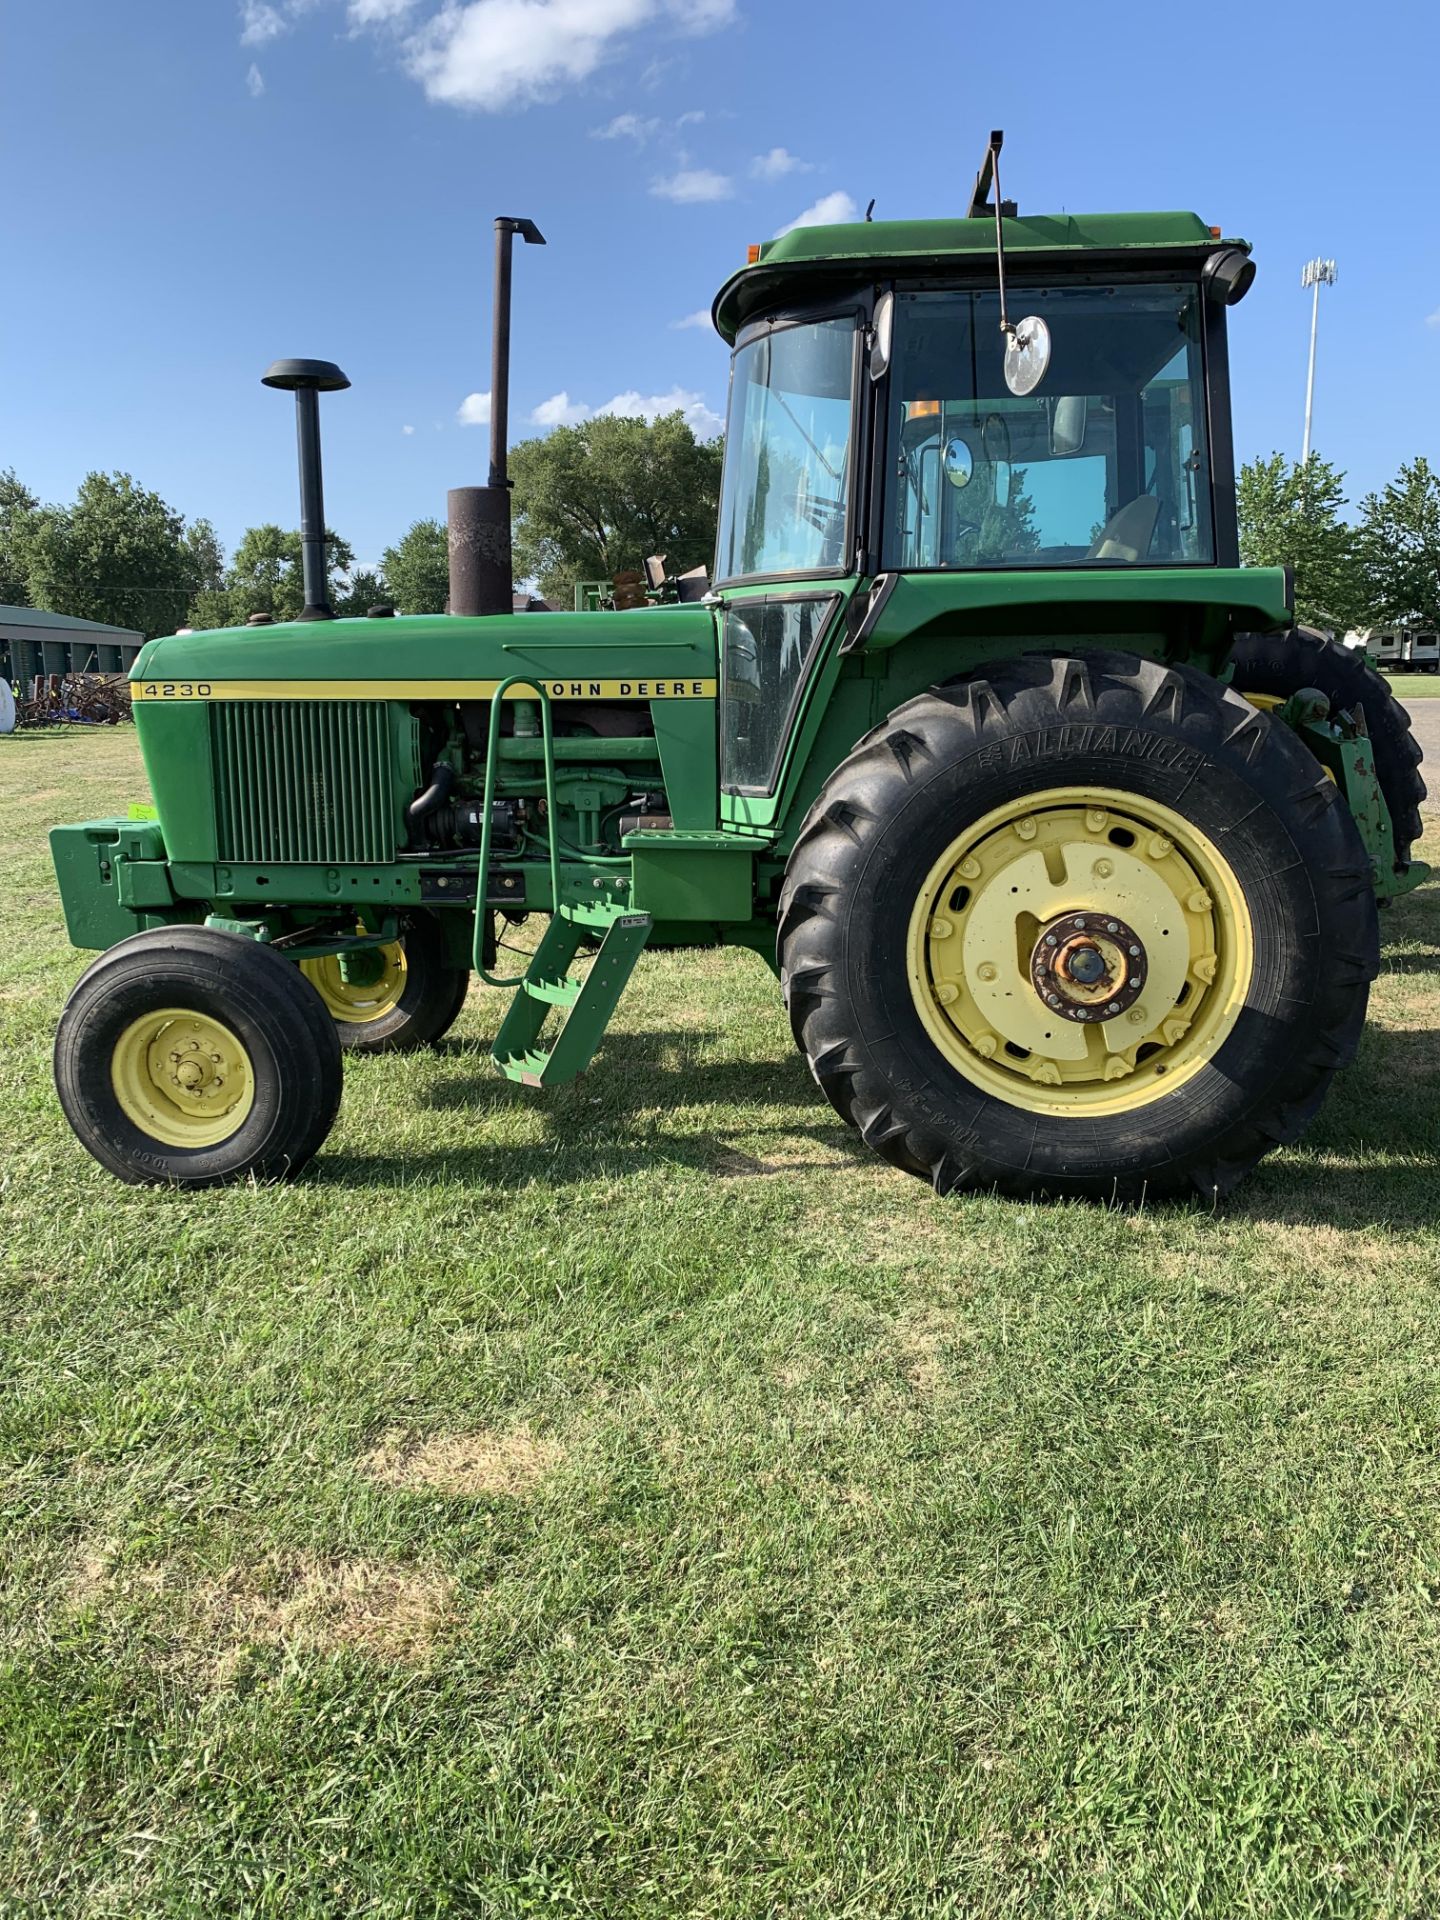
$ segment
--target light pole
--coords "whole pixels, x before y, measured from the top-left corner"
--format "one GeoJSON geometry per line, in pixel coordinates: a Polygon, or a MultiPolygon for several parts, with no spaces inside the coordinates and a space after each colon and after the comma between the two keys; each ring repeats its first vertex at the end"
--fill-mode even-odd
{"type": "Polygon", "coordinates": [[[1307,463],[1310,453],[1318,319],[1318,298],[1321,285],[1334,285],[1336,278],[1336,262],[1332,259],[1316,258],[1306,263],[1302,269],[1302,287],[1313,287],[1312,307],[1302,463],[1302,467],[1307,463]]]}

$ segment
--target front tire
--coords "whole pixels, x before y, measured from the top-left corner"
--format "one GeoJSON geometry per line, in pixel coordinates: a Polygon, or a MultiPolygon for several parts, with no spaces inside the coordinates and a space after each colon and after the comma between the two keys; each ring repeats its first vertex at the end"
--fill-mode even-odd
{"type": "Polygon", "coordinates": [[[1297,1138],[1357,1043],[1379,950],[1374,899],[1360,836],[1333,785],[1294,736],[1204,674],[1100,650],[1079,656],[1029,655],[934,689],[898,710],[835,771],[811,810],[792,854],[780,904],[781,979],[797,1040],[831,1103],[883,1157],[937,1187],[1107,1199],[1225,1193],[1273,1146],[1297,1138]]]}
{"type": "Polygon", "coordinates": [[[292,963],[270,947],[218,931],[179,926],[144,931],[110,949],[83,974],[62,1012],[55,1043],[54,1076],[63,1111],[81,1144],[107,1169],[125,1182],[197,1189],[238,1180],[292,1179],[309,1162],[330,1131],[342,1096],[342,1062],[334,1027],[315,991],[292,963]]]}
{"type": "Polygon", "coordinates": [[[431,914],[418,912],[407,920],[397,941],[359,953],[349,965],[350,979],[337,954],[300,962],[300,969],[319,994],[334,1022],[340,1045],[347,1053],[374,1054],[413,1051],[433,1044],[453,1025],[467,997],[470,972],[447,961],[442,928],[431,914]]]}

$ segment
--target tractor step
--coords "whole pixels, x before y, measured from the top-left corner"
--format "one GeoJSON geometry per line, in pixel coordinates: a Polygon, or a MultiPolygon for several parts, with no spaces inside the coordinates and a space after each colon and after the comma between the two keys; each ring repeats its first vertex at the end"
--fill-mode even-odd
{"type": "Polygon", "coordinates": [[[585,910],[583,922],[563,905],[550,921],[502,1023],[492,1051],[492,1061],[505,1076],[526,1086],[547,1087],[568,1083],[588,1067],[653,927],[650,914],[617,911],[603,915],[592,907],[585,910]],[[576,978],[568,973],[584,937],[604,927],[602,941],[585,976],[576,978]],[[567,1008],[564,1023],[548,1047],[539,1044],[541,1029],[553,1007],[567,1008]]]}

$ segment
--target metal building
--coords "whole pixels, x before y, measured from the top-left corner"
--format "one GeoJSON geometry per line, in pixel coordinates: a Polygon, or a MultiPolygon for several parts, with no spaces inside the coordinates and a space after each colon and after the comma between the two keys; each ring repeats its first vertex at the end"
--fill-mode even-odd
{"type": "Polygon", "coordinates": [[[0,604],[0,679],[26,687],[36,675],[81,672],[128,672],[145,640],[143,633],[40,609],[0,604]]]}

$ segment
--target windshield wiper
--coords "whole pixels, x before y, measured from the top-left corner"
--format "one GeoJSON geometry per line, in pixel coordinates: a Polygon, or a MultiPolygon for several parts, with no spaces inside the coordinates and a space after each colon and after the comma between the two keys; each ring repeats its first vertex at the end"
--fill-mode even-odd
{"type": "Polygon", "coordinates": [[[784,395],[778,388],[770,389],[775,398],[782,406],[816,457],[829,475],[839,483],[842,475],[831,465],[792,409],[784,395]]]}

